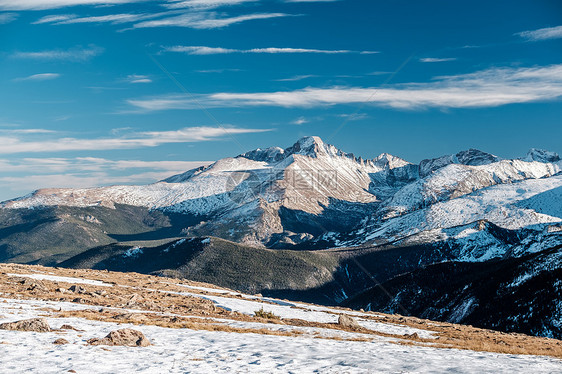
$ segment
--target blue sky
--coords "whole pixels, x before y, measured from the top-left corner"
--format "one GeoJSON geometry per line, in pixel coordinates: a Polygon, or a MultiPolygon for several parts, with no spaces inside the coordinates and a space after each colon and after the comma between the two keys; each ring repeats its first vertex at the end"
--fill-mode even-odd
{"type": "Polygon", "coordinates": [[[79,187],[124,183],[148,183],[211,161],[260,147],[288,146],[301,136],[316,135],[346,151],[369,158],[387,152],[413,162],[474,147],[507,158],[522,157],[530,147],[543,148],[562,153],[562,4],[558,1],[511,1],[207,0],[130,1],[125,0],[0,0],[0,200],[16,197],[41,187],[79,187]]]}

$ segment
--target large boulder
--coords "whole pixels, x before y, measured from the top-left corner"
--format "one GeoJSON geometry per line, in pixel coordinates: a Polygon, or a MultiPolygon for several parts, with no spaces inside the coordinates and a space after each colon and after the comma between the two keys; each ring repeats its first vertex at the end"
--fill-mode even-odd
{"type": "Polygon", "coordinates": [[[344,328],[355,330],[360,329],[361,327],[357,321],[353,318],[347,315],[343,314],[341,314],[338,319],[338,325],[344,328]]]}
{"type": "Polygon", "coordinates": [[[15,322],[9,322],[0,324],[0,329],[18,331],[48,332],[52,330],[51,329],[46,319],[44,318],[32,318],[34,319],[23,320],[15,322]]]}
{"type": "Polygon", "coordinates": [[[86,342],[91,345],[101,345],[118,346],[145,347],[151,345],[150,341],[146,338],[142,332],[135,330],[126,328],[110,332],[107,336],[102,339],[96,338],[91,339],[86,342]]]}

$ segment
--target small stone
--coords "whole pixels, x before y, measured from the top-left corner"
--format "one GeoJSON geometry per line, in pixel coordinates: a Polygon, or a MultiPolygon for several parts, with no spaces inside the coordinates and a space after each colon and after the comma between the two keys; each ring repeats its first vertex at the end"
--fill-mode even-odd
{"type": "Polygon", "coordinates": [[[82,331],[84,330],[80,330],[72,326],[67,324],[63,324],[60,328],[62,330],[69,330],[78,331],[82,331]]]}
{"type": "Polygon", "coordinates": [[[54,344],[57,345],[62,345],[69,344],[69,343],[66,339],[60,338],[56,340],[52,343],[54,344]]]}
{"type": "Polygon", "coordinates": [[[86,293],[86,289],[83,287],[79,285],[72,285],[69,289],[69,291],[81,294],[86,293]]]}

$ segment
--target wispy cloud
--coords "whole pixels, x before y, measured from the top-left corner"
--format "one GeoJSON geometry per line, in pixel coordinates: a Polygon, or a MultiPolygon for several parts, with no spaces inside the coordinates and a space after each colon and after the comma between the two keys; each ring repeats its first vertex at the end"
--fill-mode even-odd
{"type": "Polygon", "coordinates": [[[359,53],[372,52],[370,51],[333,50],[312,49],[302,48],[282,48],[276,47],[244,49],[234,49],[218,47],[198,46],[181,46],[176,46],[163,47],[163,52],[173,52],[184,53],[192,55],[232,54],[235,53],[249,54],[258,53],[270,54],[289,53],[303,53],[326,54],[338,54],[359,53]]]}
{"type": "MultiPolygon", "coordinates": [[[[209,3],[209,6],[205,7],[200,6],[195,9],[173,9],[162,12],[150,13],[125,13],[109,14],[97,16],[80,17],[74,14],[56,15],[45,16],[33,23],[38,24],[43,24],[47,23],[57,25],[80,24],[93,23],[100,24],[107,23],[115,25],[128,24],[132,25],[128,28],[122,30],[123,31],[139,28],[170,27],[172,26],[199,29],[212,29],[225,27],[234,24],[252,20],[265,19],[292,16],[284,13],[260,13],[241,15],[229,17],[222,13],[210,12],[202,8],[211,8],[219,5],[213,6],[209,3]]],[[[176,7],[181,8],[178,3],[176,7]]]]}
{"type": "Polygon", "coordinates": [[[356,121],[363,120],[370,117],[365,113],[355,113],[351,114],[342,114],[338,115],[338,117],[343,118],[347,121],[356,121]]]}
{"type": "Polygon", "coordinates": [[[55,23],[64,21],[76,18],[79,17],[75,14],[59,14],[55,15],[51,15],[45,16],[41,18],[34,22],[32,23],[34,24],[55,23]]]}
{"type": "Polygon", "coordinates": [[[300,81],[306,79],[317,77],[319,76],[317,75],[298,75],[296,76],[291,77],[287,78],[277,79],[274,81],[285,82],[300,81]]]}
{"type": "Polygon", "coordinates": [[[0,136],[4,136],[7,134],[11,135],[26,134],[45,134],[54,133],[56,132],[52,130],[42,129],[0,129],[0,136]]]}
{"type": "Polygon", "coordinates": [[[285,2],[290,3],[299,3],[316,2],[331,2],[342,1],[340,0],[285,0],[285,2]]]}
{"type": "Polygon", "coordinates": [[[152,80],[149,76],[145,75],[141,75],[133,74],[127,76],[126,81],[129,83],[135,84],[142,83],[150,83],[153,81],[152,80]]]}
{"type": "Polygon", "coordinates": [[[208,161],[153,161],[131,160],[111,160],[103,158],[85,157],[77,157],[75,158],[33,158],[11,159],[0,159],[0,169],[4,172],[51,173],[78,172],[100,172],[110,170],[114,171],[118,170],[137,169],[155,169],[168,172],[180,172],[211,163],[208,161]]]}
{"type": "Polygon", "coordinates": [[[531,41],[536,41],[562,38],[562,25],[554,27],[547,28],[543,28],[535,30],[525,31],[514,34],[531,41]]]}
{"type": "Polygon", "coordinates": [[[82,62],[90,59],[103,53],[104,49],[95,45],[91,45],[87,48],[79,48],[81,47],[65,50],[58,49],[56,50],[48,50],[32,52],[16,52],[11,55],[11,57],[19,59],[51,60],[73,61],[82,62]]]}
{"type": "Polygon", "coordinates": [[[86,23],[108,23],[116,25],[120,24],[131,23],[167,16],[176,15],[182,11],[164,11],[166,12],[148,13],[127,13],[109,14],[101,16],[96,16],[80,17],[74,14],[46,16],[39,19],[33,24],[41,24],[48,23],[58,25],[62,25],[86,23]]]}
{"type": "Polygon", "coordinates": [[[316,88],[312,87],[291,91],[244,93],[232,93],[224,92],[196,96],[197,104],[192,97],[174,95],[128,100],[129,104],[142,111],[149,111],[173,109],[194,109],[201,105],[208,107],[272,106],[287,107],[313,107],[343,104],[368,103],[384,107],[404,109],[420,109],[432,107],[445,108],[461,108],[492,107],[509,104],[553,100],[562,97],[562,64],[542,67],[522,68],[493,68],[469,74],[437,77],[430,82],[402,84],[382,88],[344,87],[316,88]]]}
{"type": "Polygon", "coordinates": [[[291,122],[291,124],[298,125],[306,124],[310,121],[305,118],[306,117],[300,117],[291,122]]]}
{"type": "Polygon", "coordinates": [[[186,8],[196,8],[205,9],[216,8],[226,6],[241,5],[239,4],[257,2],[260,0],[170,0],[168,4],[164,4],[164,6],[171,9],[186,8]]]}
{"type": "Polygon", "coordinates": [[[153,18],[157,15],[135,14],[124,13],[122,14],[113,14],[101,16],[79,17],[73,18],[69,18],[65,20],[60,20],[52,23],[60,25],[68,24],[89,23],[105,23],[120,24],[140,21],[149,18],[153,18]]]}
{"type": "Polygon", "coordinates": [[[257,133],[271,130],[265,129],[223,128],[215,127],[191,127],[189,128],[184,128],[174,131],[155,131],[132,133],[120,137],[104,138],[46,138],[43,136],[37,140],[23,138],[16,133],[12,133],[4,135],[0,133],[0,154],[10,154],[30,152],[50,152],[90,150],[95,151],[117,149],[129,149],[149,147],[154,147],[165,144],[199,142],[219,139],[229,135],[251,133],[257,133]]]}
{"type": "Polygon", "coordinates": [[[37,10],[54,9],[73,6],[86,5],[112,5],[128,3],[134,3],[143,2],[143,0],[0,0],[0,10],[37,10]]]}
{"type": "MultiPolygon", "coordinates": [[[[0,10],[40,10],[55,9],[76,6],[103,6],[124,4],[150,2],[147,0],[0,0],[0,10]]],[[[243,4],[244,3],[259,2],[259,0],[167,0],[159,1],[159,5],[169,9],[180,9],[184,8],[197,9],[209,9],[243,4]]],[[[326,0],[314,0],[317,1],[328,1],[326,0]]]]}
{"type": "Polygon", "coordinates": [[[80,188],[113,185],[146,184],[162,180],[172,175],[178,174],[197,167],[208,165],[211,161],[173,161],[111,160],[103,158],[88,158],[42,158],[0,159],[0,200],[8,199],[41,188],[52,188],[63,187],[80,188]],[[28,191],[22,192],[22,186],[28,191]]]}
{"type": "Polygon", "coordinates": [[[59,78],[62,74],[54,73],[41,73],[39,74],[34,74],[26,77],[18,78],[14,79],[14,81],[40,81],[51,80],[59,78]]]}
{"type": "Polygon", "coordinates": [[[419,61],[421,62],[428,63],[445,62],[454,61],[458,59],[456,58],[433,58],[427,57],[429,58],[420,58],[419,61]]]}
{"type": "Polygon", "coordinates": [[[247,21],[291,16],[290,14],[282,13],[258,13],[228,17],[221,16],[214,12],[197,12],[193,13],[185,13],[178,16],[164,18],[140,22],[133,25],[133,28],[175,27],[183,27],[197,29],[211,29],[220,28],[247,21]]]}
{"type": "Polygon", "coordinates": [[[238,72],[242,71],[242,69],[234,68],[226,68],[222,69],[210,69],[200,70],[196,70],[196,72],[200,73],[204,73],[206,74],[211,73],[215,73],[220,74],[226,72],[238,72]]]}
{"type": "Polygon", "coordinates": [[[0,13],[0,24],[7,24],[12,22],[18,18],[18,14],[16,13],[0,13]]]}

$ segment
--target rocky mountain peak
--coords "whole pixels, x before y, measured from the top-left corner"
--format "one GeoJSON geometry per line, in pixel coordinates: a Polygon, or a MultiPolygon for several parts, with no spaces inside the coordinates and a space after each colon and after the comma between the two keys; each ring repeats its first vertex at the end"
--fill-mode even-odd
{"type": "Polygon", "coordinates": [[[500,161],[500,158],[492,154],[475,149],[470,149],[458,152],[454,157],[456,158],[456,163],[475,166],[480,165],[484,165],[500,161]]]}
{"type": "Polygon", "coordinates": [[[431,159],[425,159],[420,162],[419,167],[421,177],[425,177],[434,171],[451,164],[459,164],[475,166],[481,165],[485,165],[500,161],[500,158],[492,154],[475,149],[469,149],[450,155],[446,155],[431,159]]]}
{"type": "Polygon", "coordinates": [[[561,160],[560,156],[557,153],[541,149],[531,148],[528,152],[525,158],[522,159],[525,161],[530,161],[528,162],[534,161],[546,163],[557,162],[561,160]]]}
{"type": "Polygon", "coordinates": [[[296,154],[303,155],[315,158],[321,155],[345,155],[345,153],[330,145],[324,143],[320,137],[316,136],[307,136],[301,138],[291,146],[285,149],[277,147],[272,147],[264,149],[258,149],[244,153],[240,156],[256,161],[274,162],[278,162],[288,157],[288,156],[296,154]]]}
{"type": "Polygon", "coordinates": [[[288,154],[299,154],[312,157],[316,157],[320,154],[325,154],[329,152],[332,148],[337,151],[335,147],[325,144],[320,137],[316,136],[307,136],[301,138],[292,146],[284,151],[288,154]]]}

